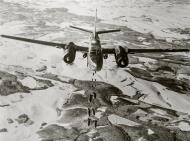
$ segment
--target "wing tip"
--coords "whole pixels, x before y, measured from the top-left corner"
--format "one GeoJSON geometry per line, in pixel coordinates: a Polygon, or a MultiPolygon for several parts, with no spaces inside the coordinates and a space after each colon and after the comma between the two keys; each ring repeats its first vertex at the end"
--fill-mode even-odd
{"type": "Polygon", "coordinates": [[[184,52],[190,52],[190,49],[183,49],[184,52]]]}
{"type": "Polygon", "coordinates": [[[2,35],[4,34],[0,35],[1,37],[6,38],[11,36],[8,35],[2,35]]]}

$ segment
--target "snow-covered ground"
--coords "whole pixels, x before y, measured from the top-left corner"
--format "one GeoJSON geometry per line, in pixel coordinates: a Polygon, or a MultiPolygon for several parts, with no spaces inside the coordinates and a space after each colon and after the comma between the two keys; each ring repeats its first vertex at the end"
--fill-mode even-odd
{"type": "MultiPolygon", "coordinates": [[[[33,140],[37,136],[27,137],[31,135],[31,130],[34,134],[39,128],[41,123],[44,122],[49,123],[53,122],[59,119],[56,112],[56,104],[57,107],[67,99],[70,93],[66,92],[69,90],[71,93],[74,89],[73,88],[69,89],[65,87],[60,90],[59,85],[52,88],[45,90],[36,91],[29,94],[22,94],[24,98],[19,98],[19,94],[12,95],[5,97],[1,98],[1,102],[7,104],[7,103],[12,105],[12,99],[18,99],[18,101],[13,106],[3,109],[1,107],[0,112],[4,114],[1,117],[1,126],[8,128],[9,132],[0,135],[2,139],[6,140],[21,139],[25,138],[33,140]],[[6,123],[7,118],[15,119],[19,115],[23,113],[26,113],[35,123],[27,128],[24,126],[18,128],[14,128],[12,124],[10,125],[6,123]],[[21,133],[20,130],[25,130],[25,133],[21,133]]],[[[30,68],[34,71],[40,66],[47,66],[47,70],[44,71],[62,76],[67,76],[73,78],[84,80],[91,80],[92,74],[86,67],[86,59],[83,59],[81,53],[78,53],[74,65],[68,65],[63,62],[62,59],[63,52],[58,49],[51,48],[43,46],[40,46],[41,49],[39,51],[39,45],[36,45],[29,47],[20,43],[17,44],[20,46],[14,46],[12,41],[8,42],[4,39],[1,39],[1,42],[3,42],[1,58],[1,65],[13,66],[13,69],[9,69],[14,71],[14,66],[22,66],[22,68],[30,68]],[[27,60],[28,56],[33,56],[32,59],[28,59],[27,60]],[[7,52],[11,52],[11,56],[7,55],[7,52]]],[[[104,62],[104,69],[96,74],[95,78],[99,81],[102,81],[110,83],[116,86],[123,91],[123,93],[129,96],[133,96],[136,94],[137,90],[144,94],[144,95],[140,100],[151,104],[158,105],[162,107],[170,108],[178,111],[190,114],[190,97],[186,95],[182,95],[173,91],[168,90],[163,86],[159,84],[136,78],[127,72],[123,69],[120,69],[115,66],[115,62],[110,61],[115,58],[109,59],[104,62]],[[133,87],[126,86],[134,82],[133,87]],[[157,93],[160,92],[160,95],[157,93]]],[[[35,88],[39,86],[35,79],[27,77],[19,81],[25,86],[31,88],[35,88]]],[[[125,119],[121,118],[121,120],[114,116],[110,116],[109,118],[113,124],[123,124],[125,121],[127,125],[132,124],[125,119]]],[[[180,123],[179,127],[184,130],[189,130],[188,124],[180,123]]],[[[5,71],[7,69],[2,67],[1,69],[5,71]]],[[[27,72],[27,70],[23,69],[19,70],[27,72]]],[[[17,126],[16,122],[14,125],[17,126]]]]}
{"type": "Polygon", "coordinates": [[[47,8],[68,8],[69,12],[74,13],[80,15],[84,15],[91,16],[95,14],[95,9],[98,8],[98,16],[103,22],[108,23],[112,23],[118,25],[126,26],[140,32],[145,33],[149,32],[158,37],[169,37],[169,39],[174,38],[180,39],[184,38],[185,39],[190,39],[189,35],[185,34],[181,34],[169,29],[181,29],[190,28],[190,13],[189,15],[190,7],[190,2],[187,0],[179,1],[174,0],[174,1],[167,0],[169,1],[162,0],[158,1],[154,0],[40,0],[36,1],[28,0],[4,0],[7,2],[19,3],[20,4],[30,8],[34,8],[43,10],[47,8]]]}
{"type": "MultiPolygon", "coordinates": [[[[9,2],[19,4],[28,8],[32,8],[43,11],[44,9],[51,8],[68,8],[69,12],[79,15],[85,15],[90,16],[94,15],[94,9],[98,8],[98,18],[100,18],[102,23],[110,23],[118,25],[127,26],[137,31],[144,33],[150,32],[154,35],[162,38],[165,37],[181,39],[188,39],[190,35],[177,33],[176,31],[171,31],[170,28],[190,28],[190,13],[189,15],[190,5],[188,1],[184,1],[183,3],[160,0],[159,2],[154,0],[70,0],[40,0],[36,1],[28,0],[4,0],[4,2],[9,2]]],[[[53,123],[59,119],[59,116],[57,115],[56,108],[63,104],[68,99],[70,95],[76,89],[71,86],[52,81],[56,85],[47,89],[33,91],[27,94],[21,93],[17,93],[13,95],[6,96],[1,96],[0,103],[1,105],[10,104],[11,106],[0,108],[0,127],[6,127],[9,132],[0,134],[0,140],[9,141],[30,141],[37,140],[38,138],[34,133],[39,130],[42,122],[53,123]],[[27,127],[24,125],[19,125],[16,121],[12,124],[7,124],[7,118],[15,119],[23,113],[27,114],[34,123],[27,127]]],[[[26,43],[0,38],[0,70],[14,72],[14,70],[22,72],[31,75],[50,73],[60,76],[65,76],[77,79],[87,80],[91,80],[93,74],[86,68],[86,59],[83,60],[82,53],[77,53],[77,55],[74,64],[70,65],[65,64],[62,60],[64,54],[62,50],[45,46],[26,43]],[[40,69],[44,70],[41,72],[35,72],[40,69]],[[45,65],[47,68],[42,69],[45,65]]],[[[139,91],[145,95],[139,99],[142,101],[152,104],[190,114],[190,97],[186,94],[183,95],[168,89],[164,86],[157,83],[137,78],[127,72],[128,68],[117,68],[113,56],[110,56],[108,60],[105,60],[103,70],[99,72],[95,76],[97,80],[112,84],[122,90],[123,93],[132,97],[139,91]]],[[[7,34],[11,35],[23,33],[25,32],[24,28],[26,23],[22,21],[16,21],[14,22],[8,22],[0,25],[0,34],[7,34]]],[[[24,85],[32,89],[42,86],[32,77],[29,76],[18,81],[24,85]]],[[[114,124],[135,124],[128,120],[112,114],[108,119],[114,124]]],[[[50,33],[45,35],[38,39],[50,41],[49,40],[61,37],[62,38],[66,37],[62,31],[57,33],[50,33]]],[[[52,21],[45,24],[52,26],[55,25],[64,28],[71,24],[66,21],[59,23],[52,21]]],[[[153,59],[149,59],[144,57],[139,57],[140,61],[144,62],[146,66],[151,66],[150,62],[157,62],[153,59]]],[[[185,123],[180,123],[179,126],[182,130],[189,131],[189,124],[185,123]]],[[[137,64],[132,66],[141,68],[142,64],[137,64]]],[[[183,78],[187,76],[184,73],[183,78]]],[[[147,131],[151,134],[151,130],[147,131]]]]}

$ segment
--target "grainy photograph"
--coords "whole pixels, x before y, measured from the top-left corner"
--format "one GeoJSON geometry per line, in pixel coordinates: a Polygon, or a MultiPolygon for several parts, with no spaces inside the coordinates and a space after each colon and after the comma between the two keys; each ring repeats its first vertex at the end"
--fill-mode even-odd
{"type": "Polygon", "coordinates": [[[190,141],[190,19],[190,0],[184,0],[0,0],[0,141],[190,141]]]}

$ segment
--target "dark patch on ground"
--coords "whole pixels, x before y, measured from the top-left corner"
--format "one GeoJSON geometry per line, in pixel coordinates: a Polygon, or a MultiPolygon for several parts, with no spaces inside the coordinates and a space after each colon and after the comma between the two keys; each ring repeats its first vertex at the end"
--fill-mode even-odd
{"type": "Polygon", "coordinates": [[[3,129],[0,129],[0,133],[7,132],[9,131],[5,128],[1,128],[3,129]]]}
{"type": "Polygon", "coordinates": [[[190,28],[183,28],[185,29],[177,28],[169,28],[169,30],[173,32],[174,30],[176,33],[185,34],[189,35],[190,33],[190,28]]]}
{"type": "Polygon", "coordinates": [[[0,82],[1,80],[0,87],[0,94],[1,96],[5,96],[15,93],[20,92],[29,93],[29,88],[24,86],[18,81],[16,76],[13,75],[6,72],[4,72],[0,71],[0,82]]]}
{"type": "Polygon", "coordinates": [[[57,125],[53,124],[54,125],[50,125],[39,131],[38,132],[38,133],[40,137],[41,139],[42,137],[42,141],[49,141],[58,140],[62,141],[67,140],[72,140],[74,141],[75,137],[76,139],[79,134],[80,134],[78,130],[75,128],[68,129],[62,126],[57,125]]]}
{"type": "Polygon", "coordinates": [[[153,76],[148,72],[148,70],[141,69],[132,67],[131,69],[130,67],[130,73],[136,77],[139,78],[145,79],[146,81],[146,78],[150,78],[150,80],[153,76]]]}
{"type": "Polygon", "coordinates": [[[178,79],[170,77],[171,73],[174,72],[169,66],[167,70],[168,73],[168,69],[169,69],[170,75],[167,73],[162,72],[158,72],[158,70],[161,71],[163,71],[163,69],[159,69],[158,67],[157,71],[154,72],[154,71],[147,69],[149,70],[146,70],[138,68],[131,67],[129,71],[133,76],[139,78],[150,81],[156,82],[162,84],[164,86],[165,86],[171,90],[184,94],[188,94],[190,91],[190,87],[189,80],[183,79],[178,80],[178,79]],[[160,75],[161,74],[163,75],[160,75]]]}
{"type": "Polygon", "coordinates": [[[28,126],[33,124],[34,122],[29,118],[27,114],[23,114],[21,115],[20,115],[16,118],[18,119],[14,119],[20,124],[25,124],[25,126],[28,126]]]}
{"type": "Polygon", "coordinates": [[[104,141],[117,141],[115,140],[122,141],[132,141],[131,137],[128,135],[129,134],[122,129],[124,128],[120,128],[122,127],[111,125],[113,126],[107,126],[98,128],[98,133],[99,131],[100,136],[103,140],[104,141]]]}
{"type": "Polygon", "coordinates": [[[166,78],[158,77],[153,80],[165,86],[174,91],[186,94],[188,92],[190,92],[190,85],[188,83],[181,80],[171,79],[173,78],[166,78]]]}
{"type": "Polygon", "coordinates": [[[168,71],[174,73],[175,71],[171,68],[168,66],[162,66],[158,68],[154,71],[161,71],[159,70],[168,71]]]}
{"type": "Polygon", "coordinates": [[[62,107],[65,108],[63,109],[69,108],[80,105],[83,106],[88,107],[89,106],[88,99],[86,96],[79,94],[73,94],[75,95],[71,95],[73,96],[69,98],[65,104],[64,103],[62,107]]]}
{"type": "Polygon", "coordinates": [[[130,126],[122,125],[122,128],[131,136],[133,140],[137,141],[138,139],[142,138],[148,141],[174,141],[174,139],[173,135],[170,131],[170,130],[167,129],[162,127],[157,126],[151,127],[142,126],[134,127],[130,126]],[[155,133],[149,134],[148,134],[148,129],[150,129],[155,133]]]}
{"type": "MultiPolygon", "coordinates": [[[[19,78],[25,79],[24,78],[28,76],[26,75],[22,75],[18,73],[16,73],[16,75],[11,74],[7,72],[1,71],[0,72],[0,94],[1,96],[5,96],[16,93],[20,92],[23,93],[28,93],[32,90],[41,90],[46,89],[50,87],[54,86],[52,82],[48,80],[41,79],[34,77],[31,78],[35,79],[40,86],[35,88],[30,88],[26,86],[23,86],[21,82],[20,83],[19,78]],[[17,74],[18,76],[18,77],[16,76],[17,74]]],[[[30,75],[29,77],[31,77],[30,75]]]]}
{"type": "Polygon", "coordinates": [[[11,105],[8,104],[2,104],[4,105],[0,105],[0,107],[6,107],[11,105]]]}

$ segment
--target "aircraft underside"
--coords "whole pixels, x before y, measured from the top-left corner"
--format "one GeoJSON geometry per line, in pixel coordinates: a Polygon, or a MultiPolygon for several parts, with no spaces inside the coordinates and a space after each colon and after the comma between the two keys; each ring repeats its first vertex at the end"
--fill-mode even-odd
{"type": "Polygon", "coordinates": [[[90,52],[87,57],[87,65],[90,70],[96,71],[100,71],[103,65],[103,57],[101,52],[98,52],[94,51],[96,52],[90,52]]]}

